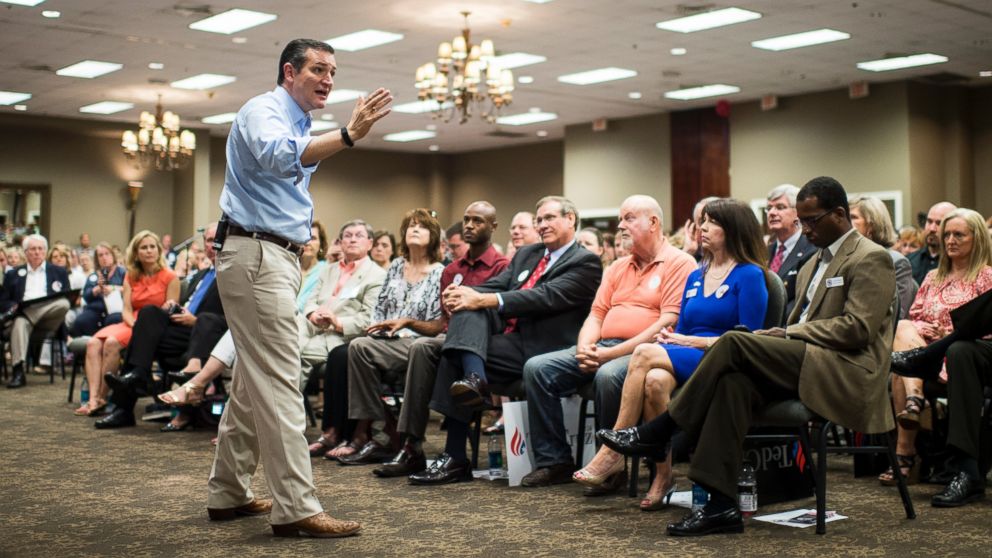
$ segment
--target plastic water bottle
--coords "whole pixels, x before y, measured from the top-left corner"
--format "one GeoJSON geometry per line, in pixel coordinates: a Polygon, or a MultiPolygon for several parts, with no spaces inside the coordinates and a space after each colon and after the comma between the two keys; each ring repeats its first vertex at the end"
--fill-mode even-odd
{"type": "Polygon", "coordinates": [[[82,404],[87,404],[90,398],[90,388],[87,379],[83,378],[80,388],[80,400],[82,404]]]}
{"type": "Polygon", "coordinates": [[[756,471],[750,462],[744,462],[738,483],[738,495],[739,507],[741,514],[745,517],[751,517],[757,510],[757,490],[756,471]]]}
{"type": "Polygon", "coordinates": [[[691,510],[694,511],[701,510],[708,503],[709,497],[709,493],[700,485],[696,483],[693,483],[692,488],[692,501],[691,510]]]}
{"type": "Polygon", "coordinates": [[[501,436],[489,436],[488,445],[488,454],[489,474],[490,478],[498,478],[502,477],[502,449],[501,436]]]}

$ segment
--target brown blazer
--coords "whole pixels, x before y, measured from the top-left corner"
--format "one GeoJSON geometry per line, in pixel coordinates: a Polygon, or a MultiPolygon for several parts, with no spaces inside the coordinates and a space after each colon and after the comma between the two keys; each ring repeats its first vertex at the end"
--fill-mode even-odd
{"type": "Polygon", "coordinates": [[[322,272],[300,316],[304,325],[301,329],[301,342],[305,345],[311,337],[322,336],[326,342],[328,351],[341,343],[363,334],[365,330],[371,323],[371,317],[387,272],[367,257],[344,284],[331,309],[342,322],[343,334],[332,333],[319,330],[309,323],[305,318],[331,297],[334,289],[340,277],[340,266],[338,262],[331,263],[322,272]]]}
{"type": "Polygon", "coordinates": [[[799,397],[812,411],[840,425],[866,433],[889,432],[894,426],[890,409],[888,390],[889,368],[893,337],[893,321],[892,304],[896,290],[893,261],[886,250],[854,231],[842,244],[827,269],[811,301],[807,322],[797,323],[802,312],[806,291],[818,264],[818,258],[812,258],[798,273],[796,303],[789,317],[787,331],[789,338],[804,340],[807,344],[799,381],[799,397]],[[844,284],[828,287],[828,279],[838,282],[840,277],[844,284]]]}

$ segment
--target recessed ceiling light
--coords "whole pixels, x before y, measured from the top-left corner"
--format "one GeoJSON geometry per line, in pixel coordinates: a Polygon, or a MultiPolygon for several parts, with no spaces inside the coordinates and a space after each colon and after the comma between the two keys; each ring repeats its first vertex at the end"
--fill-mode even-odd
{"type": "Polygon", "coordinates": [[[438,127],[434,124],[429,124],[424,128],[430,131],[435,131],[437,128],[438,127]]]}
{"type": "Polygon", "coordinates": [[[326,40],[324,41],[329,44],[336,50],[340,50],[348,52],[354,52],[398,41],[403,39],[405,35],[373,29],[366,29],[326,40]]]}
{"type": "Polygon", "coordinates": [[[197,90],[204,90],[222,86],[236,81],[237,77],[218,74],[205,73],[169,83],[174,88],[197,90]]]}
{"type": "Polygon", "coordinates": [[[539,113],[543,111],[538,107],[532,107],[528,109],[528,112],[533,113],[539,113]]]}
{"type": "Polygon", "coordinates": [[[530,84],[534,82],[534,77],[532,76],[519,76],[517,79],[517,83],[520,84],[530,84]]]}
{"type": "Polygon", "coordinates": [[[41,12],[42,16],[46,18],[58,18],[61,16],[61,12],[56,10],[45,10],[41,12]]]}
{"type": "Polygon", "coordinates": [[[247,37],[239,36],[238,37],[234,37],[231,39],[232,43],[239,44],[244,44],[248,42],[248,41],[247,37]]]}
{"type": "Polygon", "coordinates": [[[32,98],[32,94],[28,93],[5,91],[0,91],[0,105],[8,106],[28,100],[32,98]]]}
{"type": "Polygon", "coordinates": [[[323,120],[328,121],[332,121],[334,118],[333,114],[324,114],[319,117],[323,120]]]}
{"type": "Polygon", "coordinates": [[[670,54],[674,55],[675,56],[681,56],[686,54],[688,49],[680,47],[677,47],[675,48],[670,49],[670,54]]]}
{"type": "Polygon", "coordinates": [[[546,137],[548,136],[548,132],[545,130],[540,130],[536,132],[536,135],[539,137],[546,137]]]}
{"type": "Polygon", "coordinates": [[[689,33],[758,19],[763,16],[759,13],[734,7],[730,7],[685,17],[655,23],[657,28],[667,30],[684,33],[689,33]]]}
{"type": "Polygon", "coordinates": [[[335,89],[330,92],[325,104],[334,104],[354,100],[366,95],[366,91],[355,90],[351,89],[335,89]]]}
{"type": "Polygon", "coordinates": [[[543,4],[551,2],[553,0],[523,0],[526,2],[537,4],[543,4]]]}
{"type": "Polygon", "coordinates": [[[682,89],[667,92],[663,95],[667,98],[679,100],[689,100],[736,93],[740,91],[740,88],[735,86],[722,84],[714,84],[702,86],[682,89]]]}
{"type": "Polygon", "coordinates": [[[0,2],[17,5],[26,6],[36,6],[46,0],[0,0],[0,2]]]}
{"type": "Polygon", "coordinates": [[[531,124],[553,120],[558,118],[558,114],[543,112],[528,112],[514,115],[504,116],[497,119],[498,124],[518,126],[531,124]]]}
{"type": "Polygon", "coordinates": [[[781,36],[751,42],[752,47],[766,50],[779,51],[816,45],[849,39],[850,34],[827,28],[805,32],[781,36]]]}
{"type": "Polygon", "coordinates": [[[14,110],[19,111],[27,111],[27,105],[19,104],[15,105],[14,106],[14,110]]]}
{"type": "Polygon", "coordinates": [[[642,93],[637,91],[633,91],[628,93],[628,97],[634,100],[638,100],[642,98],[642,93]]]}
{"type": "MultiPolygon", "coordinates": [[[[425,100],[421,101],[416,101],[393,106],[392,111],[407,114],[420,114],[436,110],[439,106],[438,102],[431,100],[425,100]]],[[[445,102],[443,108],[450,108],[453,104],[450,102],[445,102]]]]}
{"type": "Polygon", "coordinates": [[[627,69],[611,67],[558,76],[557,81],[577,85],[588,85],[633,77],[638,75],[636,71],[627,69]]]}
{"type": "Polygon", "coordinates": [[[229,35],[240,31],[270,22],[277,19],[278,15],[248,10],[235,8],[195,22],[188,25],[190,29],[229,35]]]}
{"type": "Polygon", "coordinates": [[[112,114],[124,111],[133,108],[133,103],[110,101],[105,101],[81,107],[80,106],[79,112],[83,113],[100,114],[112,114]]]}
{"type": "Polygon", "coordinates": [[[201,122],[207,124],[225,124],[233,122],[236,119],[237,113],[232,112],[228,112],[205,117],[201,119],[201,122]]]}
{"type": "Polygon", "coordinates": [[[992,77],[992,70],[986,70],[984,71],[980,71],[979,74],[980,77],[992,77]]]}
{"type": "Polygon", "coordinates": [[[522,52],[514,52],[496,56],[494,59],[495,64],[502,69],[512,69],[544,62],[548,59],[544,56],[522,52]]]}
{"type": "Polygon", "coordinates": [[[432,138],[436,137],[436,133],[431,131],[421,130],[411,130],[407,131],[388,134],[383,137],[384,141],[397,142],[409,142],[432,138]]]}
{"type": "Polygon", "coordinates": [[[318,132],[327,130],[340,128],[340,126],[337,122],[331,121],[313,121],[310,128],[311,132],[318,132]]]}
{"type": "Polygon", "coordinates": [[[151,62],[148,64],[148,68],[152,70],[160,70],[164,69],[164,64],[159,62],[151,62]]]}
{"type": "Polygon", "coordinates": [[[62,68],[56,71],[56,75],[90,79],[116,71],[122,68],[123,64],[108,62],[89,60],[84,61],[62,68]]]}
{"type": "Polygon", "coordinates": [[[948,57],[930,53],[921,54],[902,57],[890,58],[861,62],[857,63],[857,68],[864,70],[877,72],[894,70],[906,68],[948,62],[948,57]]]}
{"type": "Polygon", "coordinates": [[[428,147],[429,151],[434,152],[436,152],[440,150],[440,146],[436,144],[433,144],[428,147]]]}

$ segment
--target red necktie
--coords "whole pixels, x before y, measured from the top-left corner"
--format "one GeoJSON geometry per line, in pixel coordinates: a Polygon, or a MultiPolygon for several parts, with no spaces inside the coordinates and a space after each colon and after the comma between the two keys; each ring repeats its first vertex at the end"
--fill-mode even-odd
{"type": "Polygon", "coordinates": [[[784,253],[786,248],[785,244],[780,242],[779,247],[772,260],[769,265],[769,269],[773,272],[777,273],[781,267],[783,263],[784,257],[784,253]]]}
{"type": "MultiPolygon", "coordinates": [[[[544,273],[550,260],[550,253],[548,253],[540,260],[536,267],[527,279],[521,286],[519,290],[527,290],[533,288],[536,283],[544,273]]],[[[511,318],[507,320],[507,325],[503,333],[510,333],[515,331],[517,323],[516,318],[511,318]]]]}

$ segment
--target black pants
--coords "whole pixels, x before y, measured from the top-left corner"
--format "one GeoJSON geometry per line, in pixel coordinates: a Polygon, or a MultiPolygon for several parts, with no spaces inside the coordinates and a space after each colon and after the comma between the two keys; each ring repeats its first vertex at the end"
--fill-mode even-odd
{"type": "Polygon", "coordinates": [[[167,361],[170,368],[184,365],[189,358],[207,359],[212,349],[227,330],[227,324],[223,315],[205,312],[198,314],[196,322],[192,328],[172,323],[167,312],[158,307],[145,307],[140,311],[134,326],[131,340],[128,347],[124,370],[147,376],[155,360],[167,361]]]}
{"type": "Polygon", "coordinates": [[[982,460],[982,450],[981,437],[983,417],[982,411],[985,403],[984,388],[992,385],[992,341],[957,341],[951,345],[946,354],[946,362],[948,373],[948,436],[947,443],[975,459],[982,460]]]}
{"type": "Polygon", "coordinates": [[[93,309],[87,306],[80,310],[69,331],[69,335],[73,337],[87,336],[91,336],[104,326],[122,322],[122,317],[121,313],[117,313],[106,315],[103,311],[93,309]]]}
{"type": "Polygon", "coordinates": [[[357,421],[348,418],[348,342],[336,347],[330,351],[325,365],[323,393],[324,397],[324,403],[321,428],[325,431],[329,428],[334,427],[342,440],[351,440],[357,421]]]}

